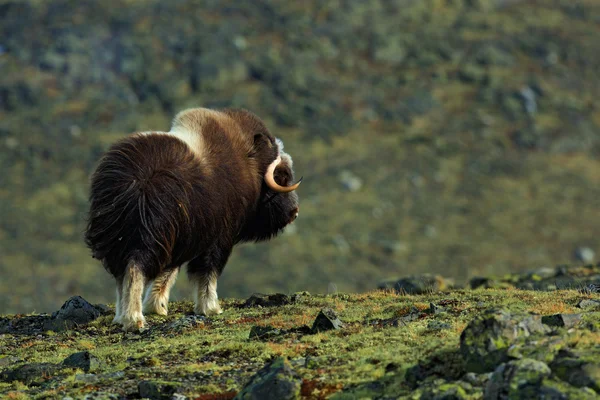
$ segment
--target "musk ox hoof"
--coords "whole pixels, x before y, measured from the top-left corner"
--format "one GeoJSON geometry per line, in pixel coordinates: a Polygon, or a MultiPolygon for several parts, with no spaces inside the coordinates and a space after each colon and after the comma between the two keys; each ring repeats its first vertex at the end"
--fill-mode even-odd
{"type": "Polygon", "coordinates": [[[114,325],[118,325],[122,324],[122,320],[121,316],[118,316],[116,314],[112,321],[113,326],[114,325]]]}
{"type": "Polygon", "coordinates": [[[223,312],[217,300],[216,302],[212,302],[208,304],[205,303],[203,304],[196,305],[195,309],[194,310],[195,314],[203,315],[207,316],[211,316],[216,315],[224,313],[223,312]]]}
{"type": "Polygon", "coordinates": [[[158,299],[151,299],[144,302],[143,307],[143,314],[155,314],[165,316],[168,314],[168,310],[167,301],[158,299]]]}
{"type": "Polygon", "coordinates": [[[129,316],[124,316],[121,323],[124,331],[128,331],[129,332],[134,331],[138,331],[144,328],[145,324],[145,319],[141,313],[139,315],[129,316]]]}

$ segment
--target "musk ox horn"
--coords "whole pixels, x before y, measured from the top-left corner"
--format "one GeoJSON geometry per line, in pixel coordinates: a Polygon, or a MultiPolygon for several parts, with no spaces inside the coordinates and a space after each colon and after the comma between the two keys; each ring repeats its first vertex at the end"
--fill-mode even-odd
{"type": "Polygon", "coordinates": [[[265,174],[265,182],[270,189],[276,192],[281,193],[287,193],[296,190],[299,186],[302,180],[302,178],[299,179],[298,182],[291,186],[282,186],[276,183],[274,176],[274,172],[277,166],[281,161],[281,156],[278,156],[269,166],[265,174]]]}

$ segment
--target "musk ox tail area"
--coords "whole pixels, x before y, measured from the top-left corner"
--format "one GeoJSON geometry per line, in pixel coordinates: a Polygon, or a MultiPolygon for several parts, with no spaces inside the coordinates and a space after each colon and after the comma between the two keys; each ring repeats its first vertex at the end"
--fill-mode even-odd
{"type": "Polygon", "coordinates": [[[147,278],[152,279],[164,268],[174,262],[170,259],[175,246],[184,246],[177,242],[178,238],[191,237],[193,192],[202,188],[201,164],[185,143],[171,136],[159,134],[144,135],[135,134],[113,145],[102,158],[92,178],[90,197],[90,208],[85,240],[94,257],[103,261],[105,268],[116,277],[122,276],[131,259],[141,266],[147,278]]]}

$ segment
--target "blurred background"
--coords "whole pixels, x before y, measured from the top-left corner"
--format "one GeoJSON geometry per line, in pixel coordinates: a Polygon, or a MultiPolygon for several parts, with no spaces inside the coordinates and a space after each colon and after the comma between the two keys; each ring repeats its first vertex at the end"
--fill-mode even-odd
{"type": "MultiPolygon", "coordinates": [[[[221,297],[242,297],[254,292],[361,291],[375,289],[381,280],[426,272],[441,274],[461,284],[473,276],[498,275],[565,263],[595,263],[600,247],[600,2],[596,0],[358,0],[354,1],[122,0],[100,1],[78,0],[0,0],[0,314],[54,311],[71,295],[78,294],[93,302],[114,302],[114,281],[91,256],[83,241],[90,175],[102,153],[112,142],[134,131],[167,130],[175,113],[187,107],[244,107],[260,115],[294,158],[297,176],[303,175],[300,219],[282,236],[266,244],[248,244],[237,247],[218,285],[221,297]]],[[[174,299],[191,298],[183,273],[174,291],[174,299]]]]}

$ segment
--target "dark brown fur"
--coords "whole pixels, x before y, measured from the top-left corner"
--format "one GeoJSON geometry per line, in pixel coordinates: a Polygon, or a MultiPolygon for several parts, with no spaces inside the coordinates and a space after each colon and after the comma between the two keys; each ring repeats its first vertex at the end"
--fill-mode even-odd
{"type": "MultiPolygon", "coordinates": [[[[132,135],[114,144],[103,157],[92,177],[90,199],[91,204],[85,239],[95,258],[102,260],[104,267],[119,280],[124,275],[127,265],[132,262],[139,266],[147,280],[155,279],[162,272],[179,267],[187,261],[189,274],[221,273],[235,244],[244,241],[266,240],[276,235],[291,221],[298,208],[298,199],[296,193],[277,194],[268,189],[262,180],[268,166],[278,155],[275,139],[257,117],[245,110],[224,110],[225,118],[209,118],[203,125],[203,157],[199,157],[180,139],[164,134],[132,135]]],[[[293,183],[292,165],[282,162],[275,171],[275,179],[280,185],[288,186],[293,183]]]]}

